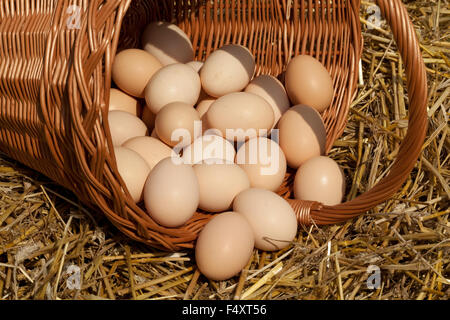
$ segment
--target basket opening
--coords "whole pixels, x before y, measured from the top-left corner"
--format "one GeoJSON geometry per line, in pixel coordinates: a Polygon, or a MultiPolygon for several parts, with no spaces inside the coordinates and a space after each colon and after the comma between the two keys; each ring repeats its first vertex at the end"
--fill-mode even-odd
{"type": "Polygon", "coordinates": [[[348,4],[337,1],[326,2],[316,1],[309,2],[301,1],[293,1],[287,8],[278,1],[213,1],[174,1],[170,2],[154,0],[133,0],[123,21],[119,46],[119,50],[135,47],[140,47],[141,36],[146,26],[151,22],[161,20],[176,24],[187,33],[193,42],[196,60],[204,60],[213,51],[228,43],[235,43],[243,45],[249,48],[255,56],[257,64],[257,74],[270,74],[276,76],[282,74],[286,65],[292,57],[301,53],[315,56],[332,72],[336,72],[339,65],[336,61],[346,54],[345,46],[349,41],[348,37],[351,33],[348,4]]]}
{"type": "Polygon", "coordinates": [[[361,37],[359,18],[359,7],[349,1],[306,1],[294,0],[287,3],[276,0],[213,1],[197,0],[185,1],[133,0],[123,20],[118,47],[118,51],[129,48],[141,48],[141,36],[147,25],[154,21],[166,21],[178,25],[191,39],[195,52],[195,59],[203,61],[215,50],[228,43],[240,44],[249,48],[256,58],[256,75],[269,74],[282,79],[285,68],[291,58],[299,54],[312,55],[323,63],[331,73],[334,82],[335,96],[331,105],[322,115],[327,129],[328,139],[327,152],[344,130],[349,106],[356,91],[357,64],[360,55],[361,37]]]}

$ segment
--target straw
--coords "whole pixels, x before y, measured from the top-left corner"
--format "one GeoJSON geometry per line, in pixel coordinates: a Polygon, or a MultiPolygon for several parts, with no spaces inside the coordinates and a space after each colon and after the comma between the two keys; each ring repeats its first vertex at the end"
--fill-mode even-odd
{"type": "MultiPolygon", "coordinates": [[[[174,254],[156,250],[130,240],[117,231],[103,215],[83,206],[74,195],[33,171],[0,154],[0,299],[80,299],[91,300],[114,299],[331,299],[403,299],[448,300],[450,293],[450,237],[449,226],[450,138],[448,124],[450,101],[450,19],[446,1],[411,1],[406,5],[419,37],[429,79],[429,131],[423,151],[406,183],[388,200],[360,217],[342,224],[323,227],[300,227],[297,239],[282,252],[262,252],[257,250],[241,274],[225,282],[209,281],[196,269],[194,251],[184,251],[174,254]],[[376,275],[380,276],[379,286],[371,289],[370,284],[376,284],[376,275]]],[[[365,44],[361,65],[363,78],[349,115],[349,122],[342,137],[335,143],[330,155],[343,169],[347,178],[347,197],[352,198],[364,193],[388,172],[405,132],[408,112],[408,94],[405,88],[404,62],[400,58],[387,24],[375,24],[366,8],[373,3],[363,1],[361,9],[361,19],[365,44]]]]}

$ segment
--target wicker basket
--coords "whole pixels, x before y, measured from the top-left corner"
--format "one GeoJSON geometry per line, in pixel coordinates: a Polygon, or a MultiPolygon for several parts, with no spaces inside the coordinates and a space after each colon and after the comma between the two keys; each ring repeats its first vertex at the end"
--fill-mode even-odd
{"type": "MultiPolygon", "coordinates": [[[[362,50],[362,40],[359,19],[360,1],[275,0],[67,0],[0,0],[0,151],[49,177],[56,182],[71,190],[88,206],[102,211],[116,227],[130,237],[154,247],[172,250],[192,247],[199,232],[212,215],[198,212],[185,226],[178,228],[165,228],[155,223],[144,210],[134,203],[118,173],[113,154],[107,119],[111,81],[111,65],[117,50],[139,46],[140,34],[148,23],[155,20],[166,20],[177,24],[191,37],[197,59],[204,59],[214,50],[227,43],[239,43],[250,48],[257,60],[257,74],[280,75],[291,58],[300,53],[313,55],[326,66],[332,75],[335,91],[333,103],[323,115],[328,135],[327,151],[345,128],[350,104],[356,93],[358,66],[362,50]]],[[[406,68],[409,103],[409,128],[396,160],[387,176],[369,191],[349,202],[330,207],[315,203],[289,200],[297,213],[300,223],[321,225],[338,223],[362,214],[389,198],[403,183],[415,164],[424,140],[427,126],[426,108],[427,92],[425,68],[414,29],[400,0],[377,0],[381,12],[390,25],[406,68]]],[[[279,193],[288,197],[291,186],[289,176],[279,193]]]]}

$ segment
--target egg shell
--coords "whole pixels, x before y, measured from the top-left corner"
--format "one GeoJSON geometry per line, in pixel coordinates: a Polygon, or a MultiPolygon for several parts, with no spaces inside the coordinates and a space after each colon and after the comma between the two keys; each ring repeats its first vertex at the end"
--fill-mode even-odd
{"type": "Polygon", "coordinates": [[[157,135],[163,142],[172,147],[177,146],[183,148],[189,145],[198,137],[202,135],[202,127],[200,121],[200,117],[196,109],[195,109],[190,105],[180,102],[176,102],[167,105],[157,114],[155,122],[155,127],[157,135]]]}
{"type": "Polygon", "coordinates": [[[281,117],[290,107],[290,102],[285,89],[282,83],[276,78],[270,75],[261,75],[252,80],[250,84],[246,87],[245,92],[252,93],[257,95],[265,99],[271,106],[273,108],[275,119],[273,127],[275,127],[281,117]]]}
{"type": "Polygon", "coordinates": [[[160,62],[153,56],[144,50],[136,49],[127,49],[118,53],[115,57],[112,66],[112,78],[118,87],[123,91],[132,96],[140,98],[144,98],[145,89],[149,81],[152,77],[162,66],[160,62]]]}
{"type": "Polygon", "coordinates": [[[200,197],[199,192],[199,186],[196,175],[192,166],[178,163],[172,158],[166,158],[158,163],[150,173],[144,188],[144,196],[145,206],[149,215],[159,224],[166,227],[178,227],[184,224],[193,217],[198,207],[200,197]]]}
{"type": "Polygon", "coordinates": [[[180,102],[194,106],[197,102],[199,98],[201,88],[200,77],[191,67],[184,64],[171,64],[159,70],[152,78],[149,82],[145,90],[145,96],[147,105],[154,114],[157,114],[165,106],[171,103],[180,102]]]}
{"type": "Polygon", "coordinates": [[[243,141],[258,136],[267,135],[269,131],[272,127],[274,122],[274,112],[268,102],[262,98],[252,93],[239,92],[226,95],[216,100],[210,107],[205,116],[208,128],[217,128],[227,140],[234,141],[243,141]]]}
{"type": "Polygon", "coordinates": [[[241,272],[250,260],[253,253],[254,243],[254,238],[252,230],[246,219],[240,214],[233,212],[227,212],[216,216],[206,224],[204,228],[200,233],[196,244],[195,253],[196,263],[201,273],[211,280],[220,281],[229,279],[241,272]]]}
{"type": "Polygon", "coordinates": [[[246,173],[249,178],[251,187],[254,188],[261,188],[273,191],[277,191],[283,182],[286,174],[287,167],[286,158],[284,153],[276,142],[270,139],[264,137],[252,138],[239,148],[236,157],[236,162],[246,173]]]}
{"type": "Polygon", "coordinates": [[[179,157],[172,150],[172,149],[158,139],[157,138],[145,136],[146,137],[137,137],[127,140],[123,145],[123,146],[136,152],[146,161],[151,171],[160,161],[166,158],[171,157],[179,157]]]}
{"type": "Polygon", "coordinates": [[[210,164],[215,163],[234,162],[236,152],[234,148],[233,144],[219,136],[210,134],[212,135],[204,135],[196,139],[191,145],[186,147],[183,151],[183,156],[182,156],[184,163],[193,165],[198,163],[205,162],[210,164]]]}
{"type": "Polygon", "coordinates": [[[129,192],[135,203],[137,203],[141,201],[143,197],[143,191],[146,180],[150,172],[150,169],[146,162],[139,154],[132,150],[122,147],[115,147],[114,149],[116,161],[119,173],[124,181],[129,192]]]}
{"type": "Polygon", "coordinates": [[[141,119],[147,126],[149,132],[152,132],[153,128],[154,130],[156,115],[153,113],[152,113],[148,107],[144,107],[143,110],[141,119]]]}
{"type": "Polygon", "coordinates": [[[213,52],[206,60],[200,72],[202,86],[207,94],[214,97],[220,97],[230,93],[242,91],[248,84],[253,77],[255,70],[255,61],[251,52],[245,47],[239,45],[229,44],[213,52]]]}
{"type": "Polygon", "coordinates": [[[196,72],[199,72],[203,66],[204,64],[203,62],[199,61],[191,61],[187,63],[186,64],[193,68],[196,72]]]}
{"type": "Polygon", "coordinates": [[[249,180],[243,169],[231,162],[226,162],[222,164],[210,164],[205,163],[193,165],[199,183],[200,197],[199,208],[209,212],[222,212],[230,209],[234,199],[240,192],[249,188],[250,184],[249,180]]]}
{"type": "Polygon", "coordinates": [[[194,51],[189,37],[177,26],[168,22],[158,21],[150,24],[146,27],[142,36],[142,45],[145,50],[155,56],[164,66],[176,63],[186,63],[194,59],[194,51]]]}
{"type": "Polygon", "coordinates": [[[343,172],[338,164],[334,160],[324,156],[320,156],[311,159],[304,163],[297,171],[294,182],[294,192],[295,198],[300,200],[315,201],[331,206],[336,205],[341,203],[345,193],[345,177],[343,172]]]}
{"type": "Polygon", "coordinates": [[[117,111],[110,111],[108,114],[108,121],[110,129],[111,138],[114,146],[120,146],[126,141],[132,138],[140,136],[145,136],[149,133],[147,127],[143,121],[139,118],[127,112],[121,111],[115,110],[117,111]]]}
{"type": "Polygon", "coordinates": [[[278,124],[279,132],[279,144],[284,152],[289,166],[295,169],[311,158],[325,154],[326,141],[327,137],[325,126],[319,113],[314,109],[308,106],[302,105],[298,105],[291,108],[283,115],[278,124]]]}
{"type": "Polygon", "coordinates": [[[135,116],[140,116],[142,112],[142,108],[138,100],[115,88],[111,88],[110,91],[109,107],[109,111],[119,110],[120,111],[124,111],[129,113],[135,116]]]}
{"type": "Polygon", "coordinates": [[[240,213],[246,218],[250,225],[255,236],[255,247],[262,250],[269,251],[278,251],[288,246],[293,240],[297,233],[298,222],[294,211],[287,201],[278,195],[270,191],[262,189],[252,188],[242,192],[235,198],[233,206],[233,211],[240,213]]]}
{"type": "Polygon", "coordinates": [[[286,89],[293,104],[303,104],[308,105],[314,108],[319,112],[322,112],[330,106],[334,95],[333,82],[331,77],[328,71],[319,61],[312,57],[307,55],[299,55],[291,60],[287,67],[285,78],[286,89]]]}

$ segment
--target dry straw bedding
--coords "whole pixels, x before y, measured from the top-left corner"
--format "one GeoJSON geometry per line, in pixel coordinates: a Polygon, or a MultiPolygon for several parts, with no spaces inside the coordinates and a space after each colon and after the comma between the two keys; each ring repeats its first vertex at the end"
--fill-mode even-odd
{"type": "MultiPolygon", "coordinates": [[[[226,282],[210,282],[197,272],[192,251],[165,254],[126,239],[100,214],[85,209],[72,194],[40,175],[0,154],[0,299],[448,299],[450,294],[450,278],[449,165],[450,135],[448,121],[450,102],[450,9],[448,0],[411,1],[406,4],[420,39],[429,79],[429,130],[422,154],[406,183],[392,198],[359,218],[335,226],[302,228],[293,244],[282,252],[266,253],[255,250],[252,260],[241,275],[226,282]],[[366,272],[370,265],[380,267],[380,286],[374,289],[367,287],[374,274],[366,272]],[[80,275],[80,288],[76,287],[77,270],[80,275]]],[[[395,156],[408,124],[404,69],[388,26],[372,27],[366,8],[372,3],[362,2],[361,13],[365,45],[362,63],[363,76],[358,95],[351,108],[348,127],[330,154],[345,170],[348,180],[348,197],[352,198],[367,190],[385,175],[395,156]]]]}

